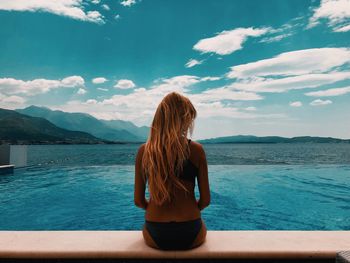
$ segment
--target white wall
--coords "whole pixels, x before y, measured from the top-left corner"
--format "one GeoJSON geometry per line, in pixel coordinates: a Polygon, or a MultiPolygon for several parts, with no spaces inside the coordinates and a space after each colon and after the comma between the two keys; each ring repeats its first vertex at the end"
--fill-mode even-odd
{"type": "Polygon", "coordinates": [[[27,165],[27,145],[11,145],[10,156],[10,164],[16,165],[14,166],[16,167],[22,167],[27,165]]]}
{"type": "Polygon", "coordinates": [[[0,145],[0,165],[6,165],[10,164],[10,145],[6,144],[2,144],[4,145],[0,145]]]}
{"type": "Polygon", "coordinates": [[[8,165],[10,164],[15,166],[16,167],[22,167],[27,165],[27,146],[25,145],[10,145],[4,144],[6,145],[0,145],[0,165],[8,165]]]}

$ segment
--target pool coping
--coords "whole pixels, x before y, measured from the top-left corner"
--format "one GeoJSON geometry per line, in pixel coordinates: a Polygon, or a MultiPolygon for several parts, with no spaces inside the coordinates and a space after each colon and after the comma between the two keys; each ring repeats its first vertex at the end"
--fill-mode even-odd
{"type": "Polygon", "coordinates": [[[350,231],[232,231],[208,231],[206,241],[200,247],[186,251],[161,251],[147,246],[144,242],[141,231],[78,231],[0,231],[0,258],[136,258],[210,258],[235,258],[239,259],[288,258],[300,259],[325,258],[335,258],[337,252],[350,250],[350,231]]]}

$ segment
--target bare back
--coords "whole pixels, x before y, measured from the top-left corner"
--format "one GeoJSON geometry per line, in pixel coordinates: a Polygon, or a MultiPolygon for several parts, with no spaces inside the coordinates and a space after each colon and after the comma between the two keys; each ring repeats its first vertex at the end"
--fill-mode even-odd
{"type": "MultiPolygon", "coordinates": [[[[189,193],[182,189],[176,188],[175,198],[172,202],[165,203],[160,206],[157,205],[150,199],[146,208],[145,219],[149,221],[160,222],[167,222],[174,221],[178,222],[183,221],[193,220],[201,217],[201,214],[199,204],[195,197],[194,188],[195,190],[195,182],[193,181],[182,179],[180,176],[181,183],[187,188],[189,193]]],[[[199,189],[201,201],[209,204],[210,196],[207,165],[204,149],[201,144],[191,141],[190,145],[190,154],[189,161],[198,169],[197,182],[199,189]]]]}

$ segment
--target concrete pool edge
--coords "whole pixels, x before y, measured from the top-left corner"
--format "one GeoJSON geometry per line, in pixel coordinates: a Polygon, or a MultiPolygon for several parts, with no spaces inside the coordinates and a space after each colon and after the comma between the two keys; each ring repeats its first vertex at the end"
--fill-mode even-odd
{"type": "Polygon", "coordinates": [[[190,259],[201,258],[224,259],[228,258],[235,259],[262,259],[266,258],[295,259],[326,259],[335,258],[337,252],[350,250],[350,231],[212,231],[208,231],[205,243],[200,247],[187,251],[160,251],[149,247],[144,243],[141,231],[78,231],[0,231],[0,258],[127,258],[155,258],[190,259]]]}

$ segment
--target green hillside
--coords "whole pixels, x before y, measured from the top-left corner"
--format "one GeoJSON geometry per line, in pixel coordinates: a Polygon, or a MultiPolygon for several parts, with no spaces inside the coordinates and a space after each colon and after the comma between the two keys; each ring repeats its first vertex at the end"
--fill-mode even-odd
{"type": "Polygon", "coordinates": [[[45,119],[36,117],[32,117],[10,110],[0,109],[0,142],[21,143],[29,144],[42,143],[47,143],[52,144],[56,143],[69,144],[86,144],[109,143],[108,141],[104,141],[84,132],[72,131],[57,127],[53,124],[45,119]]]}

